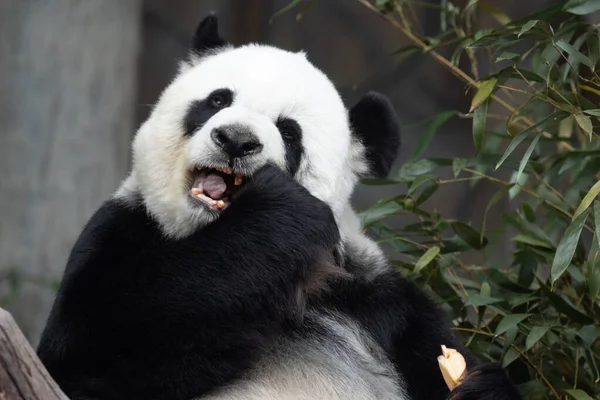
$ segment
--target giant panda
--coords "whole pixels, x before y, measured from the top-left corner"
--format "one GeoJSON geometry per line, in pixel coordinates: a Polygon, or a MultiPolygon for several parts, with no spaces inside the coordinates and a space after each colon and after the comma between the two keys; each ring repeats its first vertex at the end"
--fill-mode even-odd
{"type": "Polygon", "coordinates": [[[256,44],[233,47],[219,36],[217,16],[211,14],[198,25],[191,52],[134,137],[132,170],[115,194],[92,216],[72,249],[56,299],[38,348],[38,356],[70,400],[399,399],[516,399],[520,397],[499,366],[480,363],[462,346],[444,321],[444,316],[422,292],[394,271],[377,245],[362,233],[360,224],[349,199],[360,176],[386,176],[399,149],[399,123],[388,98],[371,91],[348,110],[329,79],[309,62],[304,54],[256,44]],[[458,349],[467,359],[469,373],[462,384],[449,393],[435,360],[442,344],[458,349]]]}

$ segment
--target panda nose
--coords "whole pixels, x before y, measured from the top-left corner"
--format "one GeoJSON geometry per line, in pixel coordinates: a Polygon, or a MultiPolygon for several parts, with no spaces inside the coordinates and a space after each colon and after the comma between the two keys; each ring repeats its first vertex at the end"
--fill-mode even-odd
{"type": "Polygon", "coordinates": [[[262,152],[263,146],[255,135],[247,127],[231,125],[232,126],[223,126],[212,130],[211,137],[214,143],[232,158],[239,158],[262,152]]]}

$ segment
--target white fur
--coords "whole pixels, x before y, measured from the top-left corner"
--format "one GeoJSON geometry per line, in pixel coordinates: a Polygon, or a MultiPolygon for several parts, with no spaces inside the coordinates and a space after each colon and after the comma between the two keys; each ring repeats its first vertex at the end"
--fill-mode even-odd
{"type": "Polygon", "coordinates": [[[264,358],[247,378],[207,396],[202,397],[202,400],[397,400],[409,399],[400,384],[402,382],[391,363],[386,359],[381,349],[364,331],[357,323],[340,315],[322,310],[310,313],[306,317],[327,331],[327,341],[323,337],[309,336],[301,339],[289,340],[279,344],[271,354],[264,358]]]}
{"type": "Polygon", "coordinates": [[[215,220],[219,215],[200,208],[190,206],[187,200],[187,171],[192,165],[217,166],[222,157],[209,136],[213,128],[234,123],[248,125],[264,146],[262,152],[245,160],[240,166],[245,174],[251,174],[268,161],[285,168],[285,146],[275,123],[280,116],[296,119],[301,127],[304,153],[296,179],[314,195],[329,204],[338,220],[344,212],[357,180],[357,174],[365,171],[362,144],[352,138],[346,109],[338,93],[328,78],[308,61],[303,53],[293,53],[269,46],[249,45],[238,48],[231,48],[203,57],[181,67],[180,73],[163,93],[148,119],[137,132],[133,147],[133,171],[116,195],[123,196],[128,193],[139,192],[151,214],[155,217],[167,236],[184,237],[199,227],[215,220]],[[217,113],[198,131],[190,137],[184,137],[183,120],[192,101],[205,99],[213,90],[229,87],[235,94],[233,105],[217,113]]]}

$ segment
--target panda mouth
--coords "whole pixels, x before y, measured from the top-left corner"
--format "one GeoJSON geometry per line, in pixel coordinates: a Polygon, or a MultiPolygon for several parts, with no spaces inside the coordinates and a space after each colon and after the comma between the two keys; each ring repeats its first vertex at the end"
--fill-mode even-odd
{"type": "Polygon", "coordinates": [[[189,190],[189,195],[191,199],[198,203],[208,206],[212,209],[219,210],[224,210],[230,205],[233,195],[238,192],[245,182],[245,177],[239,173],[234,173],[233,169],[229,167],[223,168],[218,168],[196,167],[191,173],[191,186],[189,190]]]}

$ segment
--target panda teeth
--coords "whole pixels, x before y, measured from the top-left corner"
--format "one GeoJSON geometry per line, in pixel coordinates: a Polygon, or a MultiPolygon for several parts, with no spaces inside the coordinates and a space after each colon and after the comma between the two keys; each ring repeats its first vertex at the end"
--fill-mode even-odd
{"type": "Polygon", "coordinates": [[[243,181],[243,177],[242,174],[236,173],[235,176],[234,181],[234,185],[237,186],[241,185],[243,181]]]}

